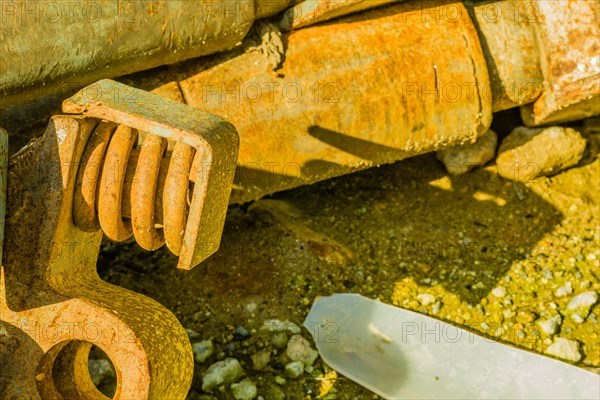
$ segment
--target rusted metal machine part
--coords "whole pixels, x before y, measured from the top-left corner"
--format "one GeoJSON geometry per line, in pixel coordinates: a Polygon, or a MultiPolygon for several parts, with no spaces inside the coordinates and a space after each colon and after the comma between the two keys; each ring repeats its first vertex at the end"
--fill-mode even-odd
{"type": "Polygon", "coordinates": [[[308,26],[353,13],[358,12],[396,2],[404,1],[402,0],[372,0],[368,1],[360,0],[305,0],[287,10],[277,17],[278,21],[277,25],[283,31],[288,31],[308,26]]]}
{"type": "Polygon", "coordinates": [[[119,1],[109,0],[62,2],[47,0],[17,0],[0,2],[0,41],[2,45],[0,52],[0,105],[23,103],[58,92],[75,90],[99,79],[118,76],[233,48],[245,37],[255,20],[276,14],[292,4],[294,0],[221,0],[212,2],[180,0],[152,1],[119,1]]]}
{"type": "MultiPolygon", "coordinates": [[[[418,3],[406,3],[358,14],[330,23],[296,31],[287,36],[288,47],[282,68],[273,74],[258,53],[245,53],[180,82],[186,103],[222,116],[233,123],[240,133],[241,143],[232,202],[246,202],[274,192],[394,161],[454,144],[472,141],[488,129],[491,119],[491,102],[482,100],[483,90],[489,86],[488,73],[475,28],[469,18],[423,21],[418,3]],[[452,57],[448,57],[448,49],[452,49],[452,57]]],[[[461,2],[439,1],[431,8],[431,19],[451,5],[467,16],[467,12],[461,2]]]]}
{"type": "Polygon", "coordinates": [[[0,398],[62,399],[101,399],[105,398],[91,383],[87,368],[87,354],[92,343],[98,345],[111,359],[119,377],[116,399],[151,398],[183,398],[189,388],[193,363],[190,346],[186,333],[172,314],[153,300],[101,281],[96,272],[96,260],[102,237],[101,231],[83,232],[72,223],[72,199],[77,168],[87,140],[98,121],[88,118],[72,116],[56,116],[51,120],[45,135],[24,152],[12,159],[9,171],[9,184],[4,266],[0,278],[0,317],[7,336],[3,350],[0,372],[0,398]]]}
{"type": "MultiPolygon", "coordinates": [[[[189,179],[193,185],[191,205],[183,217],[185,202],[169,212],[176,213],[176,229],[181,237],[170,248],[181,248],[178,268],[191,269],[218,249],[234,174],[239,145],[237,131],[229,122],[208,113],[162,97],[109,80],[102,80],[77,93],[63,103],[63,112],[81,114],[121,124],[115,131],[108,145],[106,137],[101,141],[92,141],[92,147],[85,153],[104,152],[100,148],[105,149],[106,155],[97,157],[104,160],[99,184],[97,211],[100,224],[111,240],[126,241],[134,232],[137,241],[144,247],[153,250],[165,242],[157,236],[156,226],[160,218],[162,225],[171,227],[171,222],[163,217],[163,207],[156,207],[157,199],[156,192],[148,189],[157,188],[161,168],[164,175],[164,192],[168,197],[175,193],[182,193],[180,186],[187,189],[189,179]],[[160,167],[167,145],[161,138],[168,139],[178,144],[169,161],[174,161],[174,171],[160,167]],[[130,204],[122,202],[127,168],[135,171],[131,188],[130,204]],[[146,135],[134,166],[130,162],[130,155],[137,140],[137,131],[144,131],[146,135]],[[131,210],[131,222],[123,219],[122,207],[131,210]],[[189,171],[189,178],[181,181],[181,171],[189,171]],[[187,219],[184,232],[178,224],[182,219],[187,219]],[[196,154],[193,158],[190,153],[191,149],[196,154]],[[186,159],[190,164],[181,165],[186,159]]],[[[93,186],[98,176],[97,170],[99,166],[84,158],[84,170],[90,169],[92,173],[89,177],[93,186]]],[[[77,204],[87,205],[87,215],[93,215],[94,199],[83,199],[77,204]]],[[[77,180],[82,182],[87,179],[85,173],[77,180]]],[[[170,198],[164,203],[173,204],[170,198]]],[[[85,229],[95,226],[86,224],[85,229]]]]}
{"type": "Polygon", "coordinates": [[[540,125],[580,119],[600,114],[600,3],[595,0],[557,0],[555,1],[537,1],[535,10],[537,20],[534,27],[536,34],[544,83],[543,93],[533,104],[522,107],[521,113],[526,125],[540,125]]]}
{"type": "MultiPolygon", "coordinates": [[[[87,358],[92,344],[100,347],[110,358],[117,372],[118,387],[114,399],[151,399],[184,398],[191,384],[193,361],[187,334],[172,314],[153,300],[102,281],[96,273],[96,261],[103,233],[98,229],[81,229],[75,224],[74,198],[81,182],[79,171],[90,164],[82,161],[90,146],[101,141],[90,139],[99,132],[143,130],[148,133],[144,142],[164,137],[176,141],[176,149],[184,145],[195,150],[196,157],[190,165],[194,196],[189,212],[181,252],[180,266],[193,266],[215,248],[202,239],[219,241],[215,233],[222,229],[233,174],[238,142],[234,128],[219,118],[181,104],[110,81],[101,81],[64,102],[65,111],[97,116],[63,115],[53,117],[44,135],[10,160],[8,206],[4,262],[0,270],[0,326],[3,332],[0,347],[0,398],[65,399],[107,399],[93,385],[87,369],[87,358]]],[[[159,175],[155,168],[143,172],[151,179],[159,175]]]]}
{"type": "Polygon", "coordinates": [[[6,205],[7,180],[8,172],[7,174],[8,166],[8,150],[9,152],[8,141],[9,136],[8,133],[4,128],[0,126],[0,267],[2,264],[4,236],[6,205]]]}
{"type": "Polygon", "coordinates": [[[470,15],[478,31],[482,49],[487,63],[490,76],[490,86],[486,91],[486,101],[492,101],[494,112],[516,107],[524,104],[531,103],[539,97],[542,91],[543,79],[537,47],[534,29],[536,23],[535,2],[531,0],[508,0],[502,1],[467,2],[466,5],[470,15]]]}

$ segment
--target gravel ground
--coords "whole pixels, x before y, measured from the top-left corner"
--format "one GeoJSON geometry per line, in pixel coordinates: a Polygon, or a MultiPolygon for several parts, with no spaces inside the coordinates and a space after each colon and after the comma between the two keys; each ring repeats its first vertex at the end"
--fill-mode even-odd
{"type": "MultiPolygon", "coordinates": [[[[189,399],[336,399],[371,399],[377,396],[330,370],[319,358],[311,365],[313,345],[295,334],[310,340],[309,332],[300,327],[315,297],[344,292],[358,293],[394,305],[415,310],[511,344],[562,359],[598,372],[600,368],[600,308],[595,297],[600,290],[600,162],[597,157],[598,134],[587,134],[588,150],[578,165],[552,177],[540,177],[524,183],[505,180],[490,166],[459,176],[450,176],[432,154],[278,194],[249,205],[230,207],[220,251],[191,272],[176,270],[176,258],[165,249],[148,254],[134,244],[105,246],[99,260],[99,271],[106,280],[152,297],[169,308],[189,331],[196,355],[195,377],[189,399]]],[[[110,376],[100,386],[110,393],[110,376]]],[[[502,138],[508,130],[494,127],[502,138]]]]}

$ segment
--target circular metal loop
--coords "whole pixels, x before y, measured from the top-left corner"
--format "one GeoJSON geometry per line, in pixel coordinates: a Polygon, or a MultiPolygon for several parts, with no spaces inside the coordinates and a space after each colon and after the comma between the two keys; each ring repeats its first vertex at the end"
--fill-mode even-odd
{"type": "Polygon", "coordinates": [[[131,222],[123,220],[122,213],[122,202],[124,182],[130,154],[133,147],[137,140],[137,130],[131,128],[121,124],[116,130],[110,141],[102,172],[98,198],[98,218],[101,226],[106,236],[110,239],[117,242],[122,242],[131,237],[132,233],[131,222]]]}
{"type": "Polygon", "coordinates": [[[106,151],[111,137],[118,125],[111,122],[102,121],[97,125],[86,146],[77,175],[73,200],[73,218],[76,226],[81,229],[88,232],[96,231],[100,228],[96,211],[96,202],[98,187],[98,181],[103,164],[106,151]]]}
{"type": "Polygon", "coordinates": [[[148,135],[144,141],[140,153],[131,189],[131,211],[133,232],[136,240],[141,247],[147,250],[155,250],[161,247],[165,242],[162,231],[156,229],[157,222],[155,206],[155,201],[158,187],[159,173],[162,159],[167,147],[167,140],[162,137],[154,135],[148,135]]]}
{"type": "Polygon", "coordinates": [[[194,148],[181,142],[175,144],[171,157],[171,160],[167,174],[163,197],[163,208],[164,234],[167,246],[176,255],[180,254],[183,238],[186,227],[188,208],[187,200],[189,184],[189,176],[195,152],[194,148]]]}

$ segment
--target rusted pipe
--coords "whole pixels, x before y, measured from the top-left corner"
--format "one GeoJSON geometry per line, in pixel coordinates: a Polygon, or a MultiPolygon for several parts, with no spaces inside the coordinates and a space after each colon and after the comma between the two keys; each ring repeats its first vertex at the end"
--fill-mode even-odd
{"type": "Polygon", "coordinates": [[[294,0],[221,0],[212,2],[179,0],[143,1],[121,1],[107,0],[85,1],[15,0],[0,2],[0,71],[0,105],[23,103],[58,92],[76,90],[99,79],[118,76],[232,48],[244,38],[255,20],[273,15],[285,9],[294,0]]]}
{"type": "Polygon", "coordinates": [[[437,1],[424,12],[418,2],[401,4],[353,15],[340,20],[296,31],[286,36],[287,50],[282,68],[274,75],[260,54],[253,52],[233,58],[180,82],[186,103],[219,115],[234,124],[240,133],[241,145],[231,202],[243,202],[256,199],[273,192],[394,161],[454,144],[473,141],[490,126],[492,103],[484,100],[484,90],[489,88],[488,73],[476,31],[462,3],[454,1],[437,1]],[[464,17],[446,18],[451,11],[464,17]]]}

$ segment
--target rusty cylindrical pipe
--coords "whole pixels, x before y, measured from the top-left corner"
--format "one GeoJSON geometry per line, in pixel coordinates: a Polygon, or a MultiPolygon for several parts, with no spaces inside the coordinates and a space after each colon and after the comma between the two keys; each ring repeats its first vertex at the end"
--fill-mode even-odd
{"type": "Polygon", "coordinates": [[[186,102],[198,108],[221,116],[235,125],[240,134],[240,150],[232,202],[245,202],[278,191],[398,160],[451,145],[473,141],[490,127],[492,104],[484,99],[484,90],[489,87],[488,72],[476,31],[462,3],[454,1],[437,1],[424,11],[419,4],[404,3],[359,14],[294,32],[285,37],[287,44],[286,57],[281,69],[275,75],[259,53],[253,52],[233,58],[180,82],[186,102]],[[448,18],[448,13],[458,14],[461,18],[448,18]]]}

